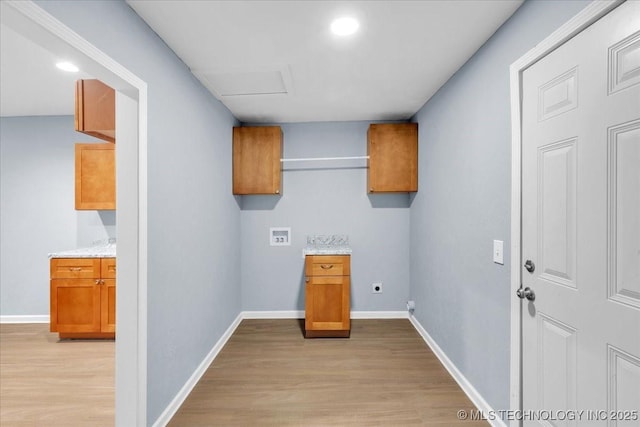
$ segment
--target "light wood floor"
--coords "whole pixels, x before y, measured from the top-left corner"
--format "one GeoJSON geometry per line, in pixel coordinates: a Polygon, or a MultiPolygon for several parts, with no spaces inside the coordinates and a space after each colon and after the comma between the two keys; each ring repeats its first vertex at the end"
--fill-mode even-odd
{"type": "MultiPolygon", "coordinates": [[[[467,427],[488,426],[485,422],[459,421],[456,415],[458,410],[473,410],[473,406],[407,320],[353,320],[351,339],[303,339],[299,320],[244,320],[169,424],[175,426],[435,426],[467,427]]],[[[0,426],[13,427],[40,426],[111,426],[114,422],[114,341],[58,341],[57,335],[48,332],[48,325],[2,325],[0,329],[0,426]]]]}
{"type": "Polygon", "coordinates": [[[49,333],[49,324],[0,324],[0,425],[4,427],[48,426],[112,426],[114,422],[114,382],[115,346],[113,340],[65,340],[58,342],[57,334],[49,333]]]}
{"type": "Polygon", "coordinates": [[[346,339],[303,339],[300,320],[244,320],[214,361],[168,426],[438,426],[465,427],[488,426],[486,422],[461,421],[457,419],[457,410],[474,410],[473,405],[426,345],[408,320],[353,320],[351,337],[346,339]]]}

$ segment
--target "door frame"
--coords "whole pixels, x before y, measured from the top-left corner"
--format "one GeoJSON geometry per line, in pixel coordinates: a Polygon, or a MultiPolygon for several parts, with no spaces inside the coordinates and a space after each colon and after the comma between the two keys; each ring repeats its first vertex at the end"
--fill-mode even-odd
{"type": "MultiPolygon", "coordinates": [[[[600,1],[596,0],[589,4],[580,12],[547,37],[540,43],[516,61],[510,67],[511,127],[512,152],[511,183],[511,288],[511,305],[510,386],[510,409],[515,410],[522,410],[522,323],[523,305],[521,300],[514,295],[521,285],[521,267],[522,197],[521,193],[522,183],[522,100],[523,72],[528,68],[578,34],[593,23],[624,2],[624,0],[612,0],[600,1]]],[[[510,426],[521,426],[521,421],[512,420],[510,426]]]]}
{"type": "Polygon", "coordinates": [[[117,190],[116,233],[118,248],[117,260],[118,266],[117,279],[119,283],[116,299],[118,338],[115,345],[115,426],[147,426],[147,214],[147,83],[141,79],[83,38],[32,1],[14,0],[3,0],[0,5],[2,9],[2,23],[46,49],[67,55],[89,74],[103,81],[116,90],[116,115],[118,148],[116,152],[116,184],[117,190]]]}

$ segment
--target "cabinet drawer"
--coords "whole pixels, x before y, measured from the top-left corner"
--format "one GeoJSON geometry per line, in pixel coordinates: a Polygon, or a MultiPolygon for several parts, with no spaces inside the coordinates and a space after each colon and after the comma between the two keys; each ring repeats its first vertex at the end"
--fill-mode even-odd
{"type": "Polygon", "coordinates": [[[106,279],[116,279],[116,258],[101,258],[101,278],[106,279]]]}
{"type": "Polygon", "coordinates": [[[310,255],[305,257],[305,276],[341,276],[350,275],[350,255],[310,255]]]}
{"type": "Polygon", "coordinates": [[[71,278],[99,278],[101,273],[101,260],[98,258],[52,258],[50,261],[50,279],[71,278]]]}

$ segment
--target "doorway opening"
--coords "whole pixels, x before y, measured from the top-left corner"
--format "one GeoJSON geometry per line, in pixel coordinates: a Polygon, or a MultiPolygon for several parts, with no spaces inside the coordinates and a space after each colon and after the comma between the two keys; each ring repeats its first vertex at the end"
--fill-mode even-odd
{"type": "Polygon", "coordinates": [[[13,0],[0,3],[2,23],[21,35],[48,50],[73,59],[83,70],[116,90],[116,137],[118,144],[116,163],[117,210],[116,215],[118,250],[117,255],[119,288],[116,299],[117,320],[115,402],[116,425],[146,425],[146,340],[147,318],[146,302],[147,284],[147,89],[146,83],[34,3],[13,0]]]}

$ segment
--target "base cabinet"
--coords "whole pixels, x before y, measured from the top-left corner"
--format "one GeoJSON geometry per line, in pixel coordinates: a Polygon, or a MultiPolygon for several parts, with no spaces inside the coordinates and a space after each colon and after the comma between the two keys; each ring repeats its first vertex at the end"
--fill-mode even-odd
{"type": "Polygon", "coordinates": [[[349,337],[350,333],[350,255],[307,255],[305,259],[305,336],[309,338],[314,337],[349,337]]]}
{"type": "Polygon", "coordinates": [[[60,338],[115,338],[116,281],[115,276],[116,265],[115,258],[55,258],[50,260],[50,331],[59,333],[60,338]]]}

